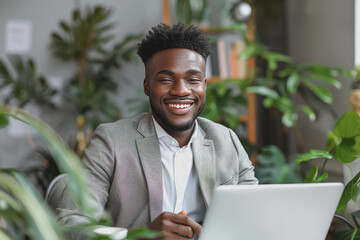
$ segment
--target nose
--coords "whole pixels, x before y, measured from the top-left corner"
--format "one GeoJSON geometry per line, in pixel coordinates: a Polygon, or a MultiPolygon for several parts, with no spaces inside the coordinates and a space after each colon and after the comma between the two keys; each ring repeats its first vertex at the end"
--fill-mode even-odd
{"type": "Polygon", "coordinates": [[[186,81],[182,80],[179,80],[174,82],[172,87],[170,91],[171,96],[172,95],[181,96],[186,96],[191,94],[191,90],[187,84],[186,81]]]}

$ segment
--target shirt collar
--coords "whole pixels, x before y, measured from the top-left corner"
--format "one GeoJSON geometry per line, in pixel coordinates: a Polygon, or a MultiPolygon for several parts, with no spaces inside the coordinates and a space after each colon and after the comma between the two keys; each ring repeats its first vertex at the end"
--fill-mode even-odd
{"type": "MultiPolygon", "coordinates": [[[[165,131],[159,124],[154,117],[153,115],[152,118],[155,127],[155,131],[157,136],[159,140],[165,142],[163,143],[167,144],[173,140],[178,144],[176,140],[165,131]]],[[[198,134],[199,129],[197,120],[195,120],[195,125],[194,130],[190,139],[187,145],[185,146],[190,146],[190,145],[197,136],[198,134]]]]}

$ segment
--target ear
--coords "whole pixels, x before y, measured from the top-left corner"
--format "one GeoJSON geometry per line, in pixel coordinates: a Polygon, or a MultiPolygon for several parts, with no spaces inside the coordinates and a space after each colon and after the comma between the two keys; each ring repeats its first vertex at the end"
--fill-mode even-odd
{"type": "Polygon", "coordinates": [[[145,78],[143,82],[143,86],[145,95],[149,96],[149,81],[145,78]]]}

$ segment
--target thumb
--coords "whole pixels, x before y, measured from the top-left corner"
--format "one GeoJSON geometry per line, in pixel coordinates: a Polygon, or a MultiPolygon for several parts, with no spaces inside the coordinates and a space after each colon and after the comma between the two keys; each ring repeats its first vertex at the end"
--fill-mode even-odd
{"type": "Polygon", "coordinates": [[[186,210],[183,210],[177,214],[181,215],[186,216],[187,216],[187,211],[186,210]]]}

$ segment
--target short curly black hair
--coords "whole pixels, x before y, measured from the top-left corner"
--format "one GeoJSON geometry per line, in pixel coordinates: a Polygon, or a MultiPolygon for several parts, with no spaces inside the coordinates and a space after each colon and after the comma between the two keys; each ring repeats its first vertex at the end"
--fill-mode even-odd
{"type": "Polygon", "coordinates": [[[206,36],[203,35],[200,29],[192,25],[188,27],[180,22],[171,26],[161,23],[151,29],[148,33],[138,45],[137,53],[141,58],[144,64],[156,53],[167,49],[176,48],[183,48],[192,50],[196,52],[202,56],[206,60],[210,54],[211,50],[209,40],[206,36]]]}

